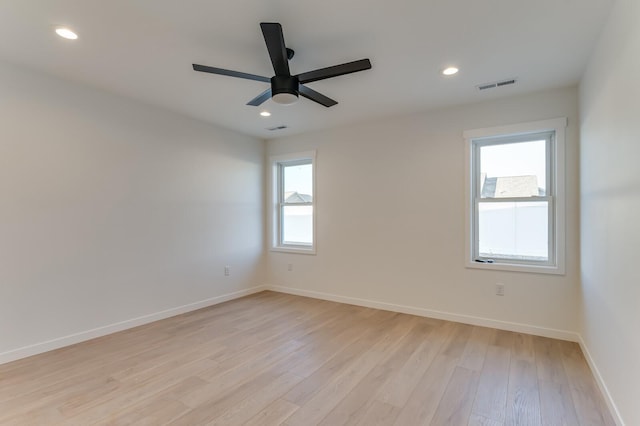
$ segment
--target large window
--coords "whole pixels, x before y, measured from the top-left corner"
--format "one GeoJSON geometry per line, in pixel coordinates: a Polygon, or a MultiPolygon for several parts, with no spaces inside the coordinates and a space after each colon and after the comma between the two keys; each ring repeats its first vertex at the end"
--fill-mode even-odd
{"type": "Polygon", "coordinates": [[[483,129],[466,132],[469,171],[467,224],[469,241],[468,266],[525,271],[563,273],[564,228],[563,174],[564,130],[566,118],[492,129],[483,129]]]}
{"type": "Polygon", "coordinates": [[[276,157],[272,157],[273,179],[273,201],[274,205],[272,225],[273,231],[273,241],[272,246],[273,250],[309,253],[315,253],[315,237],[314,232],[315,228],[314,205],[314,182],[315,152],[309,152],[276,157]]]}

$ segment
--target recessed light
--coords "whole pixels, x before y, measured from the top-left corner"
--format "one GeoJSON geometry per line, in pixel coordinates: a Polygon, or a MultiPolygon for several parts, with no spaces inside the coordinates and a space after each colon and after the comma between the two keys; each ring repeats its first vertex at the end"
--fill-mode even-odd
{"type": "Polygon", "coordinates": [[[445,69],[442,72],[443,75],[448,76],[453,75],[459,72],[459,69],[455,67],[449,67],[445,69]]]}
{"type": "Polygon", "coordinates": [[[264,117],[267,117],[271,116],[271,113],[267,111],[263,111],[259,113],[261,114],[260,115],[264,117]]]}
{"type": "Polygon", "coordinates": [[[67,28],[60,27],[55,29],[56,34],[57,34],[61,37],[71,40],[75,40],[79,37],[76,33],[71,30],[67,28]]]}

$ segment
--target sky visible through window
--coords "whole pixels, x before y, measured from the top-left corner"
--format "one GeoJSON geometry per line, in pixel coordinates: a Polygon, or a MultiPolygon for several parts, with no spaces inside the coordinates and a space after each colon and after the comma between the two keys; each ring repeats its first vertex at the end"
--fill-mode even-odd
{"type": "Polygon", "coordinates": [[[533,175],[537,176],[537,183],[540,188],[546,188],[546,140],[483,146],[481,149],[481,172],[490,178],[533,175]]]}
{"type": "Polygon", "coordinates": [[[304,194],[313,195],[312,180],[312,164],[305,164],[303,165],[289,166],[285,167],[284,174],[284,189],[285,193],[292,192],[297,192],[300,194],[304,194]]]}

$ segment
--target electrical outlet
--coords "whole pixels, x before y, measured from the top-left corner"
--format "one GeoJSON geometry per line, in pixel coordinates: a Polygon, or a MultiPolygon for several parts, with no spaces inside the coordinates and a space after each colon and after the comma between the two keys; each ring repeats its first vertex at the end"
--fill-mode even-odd
{"type": "Polygon", "coordinates": [[[287,266],[287,270],[290,272],[293,271],[293,264],[289,263],[287,266]]]}
{"type": "Polygon", "coordinates": [[[500,283],[497,283],[496,286],[496,295],[499,296],[504,296],[505,294],[505,288],[504,284],[500,283]]]}
{"type": "Polygon", "coordinates": [[[224,268],[224,275],[226,276],[230,276],[230,266],[228,265],[227,264],[224,268]]]}

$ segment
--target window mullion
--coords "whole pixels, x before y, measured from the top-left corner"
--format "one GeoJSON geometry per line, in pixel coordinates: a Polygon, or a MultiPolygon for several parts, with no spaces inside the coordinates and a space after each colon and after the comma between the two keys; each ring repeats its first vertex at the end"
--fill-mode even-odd
{"type": "Polygon", "coordinates": [[[531,202],[538,202],[549,201],[553,198],[550,196],[534,196],[530,197],[511,197],[489,198],[477,198],[478,202],[487,203],[507,203],[512,202],[510,203],[531,202]]]}
{"type": "Polygon", "coordinates": [[[284,206],[313,206],[313,203],[311,202],[282,202],[284,203],[280,203],[284,206]]]}

